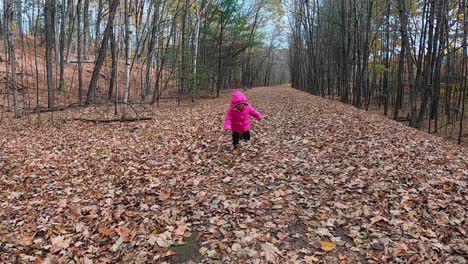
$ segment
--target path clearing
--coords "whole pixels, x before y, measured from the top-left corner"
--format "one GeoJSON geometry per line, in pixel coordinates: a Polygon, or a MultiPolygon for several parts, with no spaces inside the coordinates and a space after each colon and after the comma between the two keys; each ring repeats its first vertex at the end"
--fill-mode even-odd
{"type": "Polygon", "coordinates": [[[151,121],[128,124],[94,124],[71,122],[58,127],[49,125],[38,130],[31,128],[15,131],[8,127],[0,127],[0,262],[31,262],[43,260],[72,260],[115,263],[175,263],[189,260],[208,263],[287,263],[302,263],[349,261],[388,262],[465,263],[468,250],[466,231],[467,203],[468,152],[464,149],[381,117],[334,102],[324,100],[286,87],[255,88],[247,93],[254,106],[266,116],[263,123],[253,122],[252,143],[242,146],[239,156],[230,151],[230,135],[221,129],[229,101],[227,96],[220,99],[199,101],[195,106],[161,110],[151,121]],[[189,241],[182,247],[175,246],[189,241]]]}

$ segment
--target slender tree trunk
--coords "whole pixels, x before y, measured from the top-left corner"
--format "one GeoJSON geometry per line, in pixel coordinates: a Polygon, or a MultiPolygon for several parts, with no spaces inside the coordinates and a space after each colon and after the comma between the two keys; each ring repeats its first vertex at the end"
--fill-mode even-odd
{"type": "Polygon", "coordinates": [[[87,60],[89,59],[90,41],[90,23],[89,8],[90,0],[84,0],[84,5],[83,9],[84,16],[83,20],[84,28],[83,41],[84,59],[87,60]]]}
{"type": "MultiPolygon", "coordinates": [[[[124,103],[126,104],[128,103],[130,88],[130,69],[131,65],[130,50],[130,37],[131,39],[130,22],[131,15],[129,12],[129,4],[128,0],[125,0],[124,12],[125,20],[125,47],[126,69],[125,85],[124,98],[124,103]]],[[[125,111],[123,111],[123,116],[125,116],[125,111]]]]}
{"type": "Polygon", "coordinates": [[[100,39],[100,30],[103,12],[103,0],[99,0],[98,3],[98,11],[96,16],[95,33],[94,45],[95,47],[95,58],[99,57],[98,56],[98,51],[99,53],[98,47],[100,39]]]}
{"type": "Polygon", "coordinates": [[[65,0],[61,0],[61,22],[60,26],[59,45],[59,91],[63,91],[64,89],[65,84],[64,75],[64,62],[65,40],[65,30],[67,22],[66,9],[65,0]]]}
{"type": "MultiPolygon", "coordinates": [[[[68,20],[71,25],[69,27],[68,34],[66,34],[67,41],[66,42],[67,53],[66,60],[66,64],[69,64],[71,61],[71,57],[73,44],[74,42],[72,41],[76,41],[73,35],[74,35],[76,24],[76,17],[73,6],[74,4],[74,0],[68,0],[67,3],[67,10],[68,20]]],[[[77,7],[78,9],[78,5],[77,3],[77,7]]],[[[75,11],[78,12],[78,11],[79,10],[75,11]]]]}
{"type": "Polygon", "coordinates": [[[83,32],[81,28],[82,8],[82,0],[78,0],[77,7],[77,30],[78,38],[77,42],[78,70],[79,74],[78,75],[78,104],[81,106],[83,102],[83,70],[82,57],[83,59],[82,50],[83,48],[82,43],[84,30],[83,28],[83,32]]]}
{"type": "Polygon", "coordinates": [[[113,91],[115,90],[115,86],[118,81],[117,78],[118,67],[117,60],[117,45],[113,27],[110,31],[110,36],[111,56],[112,57],[111,74],[109,83],[108,94],[108,100],[111,101],[113,96],[113,91]]]}
{"type": "Polygon", "coordinates": [[[408,28],[407,23],[408,25],[408,20],[406,12],[405,0],[398,0],[398,5],[400,21],[401,26],[400,27],[400,32],[402,37],[402,41],[401,45],[403,50],[405,50],[405,54],[400,54],[406,56],[407,60],[407,65],[409,77],[410,87],[410,104],[411,108],[410,117],[410,126],[415,127],[417,126],[417,116],[416,93],[416,87],[414,81],[413,61],[409,47],[408,28]]]}
{"type": "Polygon", "coordinates": [[[9,83],[13,92],[13,106],[15,119],[20,117],[18,102],[18,94],[16,78],[16,66],[15,43],[15,36],[13,27],[14,15],[14,4],[13,0],[8,0],[4,2],[5,12],[5,16],[4,21],[6,30],[5,31],[7,45],[8,61],[10,65],[11,71],[11,82],[10,82],[7,74],[6,78],[7,88],[9,83]]]}
{"type": "Polygon", "coordinates": [[[341,100],[344,104],[349,102],[349,86],[350,88],[349,79],[348,61],[349,59],[348,52],[348,48],[350,44],[348,34],[346,28],[348,22],[345,15],[346,13],[346,0],[341,0],[341,52],[342,68],[340,77],[342,78],[342,86],[343,92],[341,95],[341,100]]]}
{"type": "Polygon", "coordinates": [[[218,43],[218,72],[216,90],[216,97],[219,97],[220,93],[220,89],[222,88],[223,83],[222,64],[222,50],[223,40],[224,26],[224,22],[223,13],[221,13],[220,16],[220,27],[218,43]]]}
{"type": "MultiPolygon", "coordinates": [[[[463,40],[463,45],[462,43],[463,50],[463,54],[461,71],[462,79],[463,80],[461,85],[463,93],[462,97],[461,108],[461,117],[459,123],[459,127],[458,144],[461,144],[462,140],[463,132],[463,128],[464,116],[467,93],[468,86],[467,85],[468,74],[467,73],[467,59],[468,49],[467,45],[468,27],[468,20],[466,15],[465,13],[463,27],[464,27],[463,40]]],[[[462,10],[466,10],[466,1],[460,1],[460,9],[462,10]]]]}
{"type": "Polygon", "coordinates": [[[87,94],[86,104],[90,104],[91,102],[95,102],[95,98],[97,85],[100,71],[104,62],[107,52],[108,44],[112,27],[113,27],[114,18],[120,1],[118,0],[113,0],[110,5],[108,19],[105,31],[104,32],[101,45],[99,52],[92,75],[87,94]]]}
{"type": "Polygon", "coordinates": [[[44,10],[45,14],[46,42],[46,65],[48,93],[48,109],[54,108],[54,101],[55,87],[53,74],[54,70],[53,64],[53,60],[52,55],[53,57],[54,38],[55,26],[53,14],[55,13],[55,4],[53,0],[45,0],[45,5],[44,10]]]}
{"type": "Polygon", "coordinates": [[[424,118],[426,114],[430,96],[431,91],[433,85],[431,81],[432,79],[432,73],[433,55],[432,57],[434,43],[433,41],[434,37],[433,28],[435,9],[435,0],[430,0],[430,15],[428,19],[429,26],[428,39],[428,51],[425,58],[424,75],[424,81],[422,86],[424,90],[422,101],[419,109],[419,113],[417,117],[416,128],[421,129],[423,124],[424,118]]]}
{"type": "Polygon", "coordinates": [[[196,21],[195,23],[195,27],[194,46],[193,70],[193,76],[194,80],[193,83],[192,98],[192,102],[194,102],[197,93],[198,85],[197,67],[198,61],[198,52],[200,39],[201,19],[201,13],[197,3],[195,5],[196,10],[195,17],[196,21]]]}

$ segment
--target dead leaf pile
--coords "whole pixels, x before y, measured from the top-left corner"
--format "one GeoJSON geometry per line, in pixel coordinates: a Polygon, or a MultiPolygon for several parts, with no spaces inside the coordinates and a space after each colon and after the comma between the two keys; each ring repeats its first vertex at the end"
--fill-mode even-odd
{"type": "Polygon", "coordinates": [[[247,93],[254,106],[266,116],[263,123],[254,122],[250,144],[243,144],[239,153],[231,151],[230,134],[222,132],[222,124],[229,101],[227,96],[214,100],[202,100],[193,105],[155,109],[153,120],[128,124],[92,124],[75,122],[44,124],[40,129],[25,124],[23,120],[7,120],[0,124],[0,263],[44,263],[58,261],[65,263],[156,263],[186,261],[209,263],[361,263],[465,263],[468,252],[466,223],[467,215],[467,200],[468,154],[466,150],[379,116],[284,87],[256,88],[247,93]]]}

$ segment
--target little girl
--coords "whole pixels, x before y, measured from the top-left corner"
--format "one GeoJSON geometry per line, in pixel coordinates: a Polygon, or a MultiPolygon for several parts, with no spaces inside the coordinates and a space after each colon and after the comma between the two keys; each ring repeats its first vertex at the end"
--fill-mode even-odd
{"type": "Polygon", "coordinates": [[[262,120],[262,115],[258,112],[249,104],[249,100],[247,98],[243,93],[239,91],[232,92],[231,106],[227,113],[225,120],[224,125],[225,130],[232,130],[232,136],[234,149],[236,149],[238,145],[241,138],[247,141],[250,139],[250,134],[251,124],[250,115],[260,121],[262,120]]]}

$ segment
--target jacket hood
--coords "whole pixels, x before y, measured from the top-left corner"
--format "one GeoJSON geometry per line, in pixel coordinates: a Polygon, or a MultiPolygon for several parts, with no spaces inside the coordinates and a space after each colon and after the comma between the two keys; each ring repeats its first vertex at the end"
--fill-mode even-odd
{"type": "Polygon", "coordinates": [[[247,97],[240,91],[236,91],[232,93],[231,106],[231,107],[235,107],[237,105],[242,103],[249,104],[249,101],[247,97]]]}

